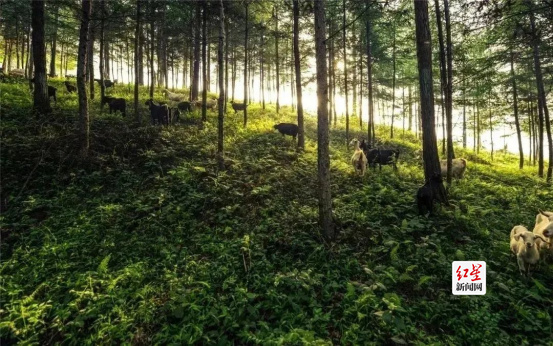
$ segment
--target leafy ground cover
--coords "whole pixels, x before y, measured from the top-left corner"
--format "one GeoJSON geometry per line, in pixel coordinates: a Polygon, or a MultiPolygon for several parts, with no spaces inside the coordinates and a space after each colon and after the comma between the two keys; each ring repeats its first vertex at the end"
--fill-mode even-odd
{"type": "MultiPolygon", "coordinates": [[[[470,160],[467,176],[449,187],[452,208],[441,208],[435,217],[418,216],[413,198],[423,179],[419,143],[410,133],[390,141],[382,128],[378,133],[384,144],[401,148],[401,163],[396,173],[389,166],[357,178],[350,167],[343,126],[331,129],[332,193],[338,236],[334,243],[324,243],[317,226],[315,118],[307,118],[307,152],[298,154],[292,141],[273,131],[273,123],[294,120],[294,112],[285,107],[279,116],[270,105],[266,111],[252,104],[248,128],[242,128],[242,117],[229,112],[225,120],[226,171],[216,171],[216,116],[212,112],[203,126],[197,113],[186,118],[181,125],[167,127],[137,126],[132,120],[102,113],[97,100],[92,103],[91,156],[85,161],[78,156],[76,126],[76,96],[65,93],[61,81],[53,81],[60,92],[53,116],[34,120],[26,84],[1,84],[2,198],[9,202],[1,217],[2,243],[0,333],[3,343],[49,344],[168,343],[309,344],[553,344],[553,259],[542,262],[529,279],[521,277],[508,245],[510,228],[519,223],[531,228],[538,208],[551,209],[553,198],[550,188],[535,176],[535,167],[518,170],[515,156],[499,155],[491,163],[488,154],[477,155],[457,148],[457,154],[470,160]],[[451,291],[451,262],[455,260],[483,260],[488,264],[486,296],[452,296],[451,291]]],[[[119,85],[113,93],[131,100],[128,89],[119,85]]]]}

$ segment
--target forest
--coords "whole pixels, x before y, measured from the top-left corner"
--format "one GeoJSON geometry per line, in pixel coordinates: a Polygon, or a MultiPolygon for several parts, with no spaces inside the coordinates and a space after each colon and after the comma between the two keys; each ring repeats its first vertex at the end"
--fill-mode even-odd
{"type": "Polygon", "coordinates": [[[553,0],[0,0],[0,344],[98,344],[383,345],[553,345],[553,116],[553,0]]]}

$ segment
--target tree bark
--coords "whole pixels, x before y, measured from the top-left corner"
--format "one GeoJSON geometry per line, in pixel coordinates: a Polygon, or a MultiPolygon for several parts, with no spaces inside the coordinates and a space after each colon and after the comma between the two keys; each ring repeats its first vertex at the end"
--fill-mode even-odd
{"type": "Polygon", "coordinates": [[[208,38],[207,35],[207,0],[204,0],[202,7],[203,7],[202,14],[202,98],[203,102],[202,105],[202,121],[207,121],[207,86],[208,82],[207,73],[207,50],[206,52],[208,38]]]}
{"type": "MultiPolygon", "coordinates": [[[[293,15],[294,19],[293,28],[294,33],[293,42],[294,57],[295,75],[296,88],[297,102],[297,111],[299,132],[298,133],[298,149],[303,150],[305,149],[304,126],[304,121],[302,99],[301,71],[300,59],[299,40],[299,0],[293,0],[293,15]]],[[[326,53],[324,57],[326,60],[326,53]]]]}
{"type": "Polygon", "coordinates": [[[44,38],[45,34],[44,15],[44,1],[32,1],[31,5],[32,13],[32,49],[34,68],[35,71],[34,76],[35,80],[34,84],[33,109],[36,114],[47,114],[51,112],[46,79],[46,66],[45,45],[44,38]]]}
{"type": "MultiPolygon", "coordinates": [[[[59,18],[59,4],[55,5],[54,13],[55,21],[54,25],[51,49],[50,70],[49,76],[52,78],[55,77],[56,73],[56,69],[55,64],[56,59],[57,39],[58,24],[59,18]]],[[[60,72],[61,74],[61,69],[60,72]]]]}
{"type": "Polygon", "coordinates": [[[393,50],[392,54],[393,66],[392,87],[392,108],[391,119],[390,134],[390,138],[393,138],[394,134],[394,126],[395,106],[395,102],[396,80],[396,28],[394,23],[393,32],[393,50]]]}
{"type": "Polygon", "coordinates": [[[244,55],[244,117],[243,126],[246,127],[248,118],[247,117],[248,95],[248,43],[249,27],[248,29],[249,23],[249,4],[246,0],[245,8],[246,12],[245,29],[245,33],[244,48],[245,46],[244,55]]]}
{"type": "Polygon", "coordinates": [[[524,161],[524,157],[522,144],[521,131],[518,113],[518,103],[517,86],[515,73],[514,68],[514,54],[511,48],[510,57],[510,68],[512,82],[513,94],[513,107],[517,137],[519,149],[519,169],[523,169],[524,161]]]}
{"type": "Polygon", "coordinates": [[[318,122],[318,181],[319,213],[319,222],[323,236],[327,239],[334,239],[334,227],[332,213],[331,184],[330,169],[329,144],[328,103],[327,69],[326,62],[326,45],[325,0],[319,0],[314,3],[315,25],[316,67],[318,106],[317,110],[318,122]]]}
{"type": "Polygon", "coordinates": [[[200,53],[200,24],[202,19],[201,14],[201,9],[200,4],[198,1],[196,4],[196,12],[195,17],[197,21],[197,24],[194,29],[194,54],[193,77],[191,91],[191,100],[197,100],[199,93],[199,75],[200,53]]]}
{"type": "Polygon", "coordinates": [[[367,48],[366,46],[367,54],[367,65],[368,87],[367,85],[368,93],[368,104],[369,108],[368,121],[368,143],[374,146],[374,135],[373,137],[374,129],[374,103],[373,96],[372,73],[372,58],[371,35],[371,24],[370,19],[367,19],[366,24],[367,48]]]}
{"type": "Polygon", "coordinates": [[[345,0],[342,1],[343,9],[342,23],[343,29],[342,33],[343,45],[343,53],[344,75],[344,84],[345,104],[346,110],[345,108],[346,118],[346,146],[349,146],[349,111],[348,88],[348,83],[347,60],[347,52],[346,29],[346,11],[345,0]]]}
{"type": "Polygon", "coordinates": [[[447,55],[446,59],[447,67],[447,82],[445,91],[446,101],[446,112],[447,134],[447,181],[448,185],[451,184],[452,174],[452,161],[454,157],[453,138],[452,130],[453,122],[452,116],[453,100],[452,93],[453,69],[452,64],[453,56],[452,49],[451,28],[449,6],[448,0],[444,0],[444,10],[446,29],[446,37],[447,55]]]}
{"type": "MultiPolygon", "coordinates": [[[[95,92],[94,69],[94,47],[95,33],[94,26],[89,23],[89,35],[87,51],[87,76],[88,76],[90,99],[93,100],[95,96],[95,92]]],[[[92,0],[91,1],[91,9],[92,7],[92,0]]]]}
{"type": "Polygon", "coordinates": [[[82,142],[81,147],[81,152],[83,156],[87,156],[90,144],[89,137],[89,124],[88,103],[85,79],[87,62],[87,52],[89,28],[91,8],[91,0],[82,0],[82,14],[79,38],[77,73],[77,85],[79,104],[79,108],[80,138],[82,142]]]}
{"type": "Polygon", "coordinates": [[[548,183],[551,183],[553,171],[553,140],[551,130],[551,126],[544,85],[540,59],[540,38],[538,35],[535,24],[535,16],[532,1],[526,0],[526,4],[530,10],[530,21],[532,34],[532,38],[531,42],[533,50],[534,72],[536,79],[536,83],[538,95],[538,108],[540,140],[539,159],[539,176],[543,178],[544,162],[544,157],[543,149],[544,145],[543,140],[543,127],[544,121],[548,139],[549,157],[549,161],[546,179],[548,183]]]}
{"type": "MultiPolygon", "coordinates": [[[[105,52],[105,36],[104,38],[105,32],[105,0],[101,0],[100,4],[101,8],[101,12],[100,14],[101,18],[100,29],[100,40],[99,44],[100,46],[99,66],[100,80],[101,100],[103,100],[105,96],[105,87],[104,83],[105,69],[104,61],[105,62],[104,56],[105,52]]],[[[101,101],[101,109],[103,110],[104,105],[101,101]]]]}
{"type": "Polygon", "coordinates": [[[134,107],[135,115],[136,119],[139,124],[142,122],[142,117],[139,110],[139,95],[140,73],[140,61],[141,57],[140,53],[140,49],[141,31],[142,33],[141,24],[141,4],[142,0],[137,0],[136,17],[135,37],[134,66],[135,70],[134,97],[134,107]]]}
{"type": "Polygon", "coordinates": [[[275,20],[275,56],[276,58],[275,63],[276,73],[275,71],[276,77],[276,111],[278,115],[280,108],[280,67],[279,50],[279,46],[278,17],[278,9],[274,6],[273,9],[275,20]]]}
{"type": "MultiPolygon", "coordinates": [[[[432,69],[432,53],[430,27],[428,13],[428,0],[414,0],[418,65],[419,77],[422,126],[423,126],[423,152],[425,180],[430,181],[435,174],[441,176],[441,170],[439,160],[435,128],[433,88],[432,69]]],[[[443,184],[432,184],[434,189],[433,194],[436,199],[447,205],[448,203],[447,194],[443,184]]]]}
{"type": "Polygon", "coordinates": [[[155,33],[155,12],[156,10],[154,0],[150,0],[150,33],[149,37],[150,41],[149,58],[150,74],[150,78],[149,95],[150,99],[153,99],[155,84],[155,76],[154,61],[155,47],[154,45],[155,41],[154,37],[155,33]]]}
{"type": "Polygon", "coordinates": [[[218,77],[219,83],[218,118],[218,165],[220,170],[224,169],[224,140],[224,133],[223,129],[224,121],[224,112],[226,96],[224,77],[225,68],[223,67],[224,61],[224,56],[223,47],[225,39],[225,21],[223,0],[220,0],[220,18],[218,50],[218,77]]]}

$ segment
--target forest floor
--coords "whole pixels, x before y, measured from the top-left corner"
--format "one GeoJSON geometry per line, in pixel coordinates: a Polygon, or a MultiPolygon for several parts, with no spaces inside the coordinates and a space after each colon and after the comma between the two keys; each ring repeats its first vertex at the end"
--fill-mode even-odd
{"type": "MultiPolygon", "coordinates": [[[[0,84],[2,197],[10,196],[1,217],[2,243],[0,329],[2,344],[17,342],[45,344],[175,343],[260,344],[454,344],[553,345],[553,258],[543,261],[528,279],[520,275],[514,256],[509,253],[509,232],[514,225],[523,224],[532,229],[538,208],[552,209],[553,193],[531,166],[519,171],[516,156],[497,154],[491,163],[489,153],[476,154],[457,148],[457,156],[469,160],[466,176],[449,187],[452,208],[440,207],[435,217],[418,216],[415,203],[416,189],[424,182],[419,142],[411,133],[387,139],[388,130],[379,127],[377,135],[385,145],[401,149],[398,172],[387,166],[359,177],[354,174],[346,148],[343,123],[331,129],[332,198],[338,233],[336,241],[326,244],[318,231],[316,118],[307,116],[307,151],[298,155],[291,137],[284,138],[271,127],[277,122],[295,122],[293,110],[286,107],[277,115],[272,104],[263,111],[259,105],[251,105],[247,129],[242,127],[242,114],[231,110],[225,118],[225,150],[227,170],[216,172],[217,114],[211,113],[203,127],[197,113],[170,127],[137,126],[132,119],[100,112],[98,92],[91,108],[91,151],[86,160],[79,157],[77,127],[77,96],[67,94],[60,81],[51,82],[58,87],[58,103],[51,117],[36,119],[31,115],[31,97],[25,84],[0,84]],[[487,262],[487,292],[485,296],[453,296],[451,290],[451,261],[476,260],[487,262]]],[[[128,114],[132,113],[130,88],[118,86],[115,93],[128,99],[128,114]]],[[[146,89],[141,90],[141,107],[146,118],[146,89]]],[[[352,121],[355,136],[365,137],[356,120],[352,121]]]]}

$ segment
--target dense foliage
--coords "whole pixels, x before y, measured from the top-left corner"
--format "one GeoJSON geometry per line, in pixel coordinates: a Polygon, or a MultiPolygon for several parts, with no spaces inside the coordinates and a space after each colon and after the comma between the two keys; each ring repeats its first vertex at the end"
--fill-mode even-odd
{"type": "MultiPolygon", "coordinates": [[[[243,128],[241,117],[228,114],[225,120],[225,171],[218,171],[215,157],[217,134],[213,112],[203,124],[197,112],[171,127],[137,126],[132,120],[101,113],[97,99],[91,106],[91,149],[87,160],[78,155],[76,96],[61,92],[53,115],[35,120],[31,115],[31,100],[25,83],[0,84],[2,119],[2,198],[9,201],[1,217],[2,244],[0,334],[3,343],[131,343],[348,344],[551,344],[553,305],[553,259],[544,260],[529,279],[521,276],[508,246],[509,230],[518,223],[532,227],[537,209],[553,206],[551,188],[535,176],[535,166],[519,170],[515,156],[497,154],[492,164],[487,155],[457,148],[457,155],[470,161],[466,178],[455,182],[449,189],[451,208],[441,207],[436,217],[418,216],[413,199],[422,179],[420,142],[409,132],[387,139],[389,128],[377,128],[377,136],[384,144],[401,148],[399,170],[370,171],[363,179],[354,175],[343,142],[345,136],[343,123],[331,130],[331,160],[333,203],[339,238],[332,244],[325,243],[318,233],[316,187],[316,137],[313,117],[306,117],[306,153],[297,154],[294,142],[271,130],[274,123],[293,120],[295,114],[286,106],[278,116],[270,104],[264,112],[259,105],[251,105],[249,128],[243,128]],[[486,260],[488,269],[486,296],[452,296],[451,291],[451,264],[452,260],[486,260]]],[[[118,85],[113,93],[130,99],[130,88],[118,85]]],[[[49,80],[51,84],[63,90],[62,80],[49,80]]],[[[141,100],[147,98],[147,89],[141,89],[141,100]]]]}

